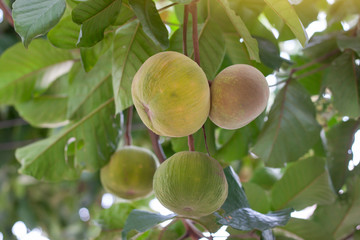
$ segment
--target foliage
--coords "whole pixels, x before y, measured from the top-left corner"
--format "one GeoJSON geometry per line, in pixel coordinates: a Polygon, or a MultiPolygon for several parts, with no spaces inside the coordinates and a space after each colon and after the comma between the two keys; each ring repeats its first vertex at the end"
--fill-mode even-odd
{"type": "MultiPolygon", "coordinates": [[[[332,4],[325,0],[201,0],[193,2],[189,0],[15,0],[0,0],[0,8],[10,7],[15,27],[9,24],[9,15],[5,14],[0,26],[0,229],[5,239],[16,239],[10,230],[16,221],[23,221],[30,230],[39,226],[50,239],[120,239],[121,235],[141,239],[176,239],[182,236],[200,237],[204,231],[214,233],[223,225],[228,226],[229,239],[336,239],[359,239],[360,190],[360,167],[348,168],[354,163],[351,149],[355,134],[360,127],[360,0],[337,0],[332,4]],[[183,44],[187,45],[188,55],[194,59],[197,53],[192,42],[199,43],[200,65],[210,82],[223,69],[234,64],[250,64],[267,76],[273,73],[277,81],[270,86],[271,95],[267,110],[249,124],[237,130],[221,129],[208,120],[204,125],[206,142],[202,128],[193,135],[195,150],[209,153],[223,165],[230,188],[227,200],[219,210],[209,216],[198,219],[182,219],[175,215],[162,216],[149,208],[149,201],[155,197],[124,203],[119,200],[107,210],[100,205],[104,191],[100,184],[99,171],[118,148],[124,145],[125,119],[130,114],[126,109],[132,106],[131,85],[134,75],[145,60],[161,51],[183,51],[183,44]],[[299,210],[315,205],[316,210],[308,219],[290,218],[291,209],[299,210]],[[306,28],[318,21],[326,22],[326,27],[308,38],[306,28]],[[78,211],[85,207],[90,213],[90,219],[80,219],[78,211]],[[166,228],[156,224],[170,219],[171,223],[166,228]],[[295,46],[296,52],[285,49],[288,44],[295,46]],[[186,21],[184,8],[192,13],[186,21]],[[279,55],[287,50],[289,59],[279,55]],[[187,38],[183,40],[185,22],[187,38]],[[198,38],[193,35],[196,26],[198,38]],[[196,4],[197,16],[193,11],[196,4]]],[[[156,142],[136,114],[132,120],[132,139],[134,145],[156,150],[156,142]]],[[[187,138],[159,138],[166,157],[188,149],[187,138]]]]}

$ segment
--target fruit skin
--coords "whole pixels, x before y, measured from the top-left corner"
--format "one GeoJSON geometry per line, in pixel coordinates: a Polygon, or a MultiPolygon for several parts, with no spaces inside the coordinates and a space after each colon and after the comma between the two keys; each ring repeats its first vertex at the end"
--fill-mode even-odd
{"type": "Polygon", "coordinates": [[[225,175],[221,166],[216,160],[203,153],[184,151],[175,154],[160,165],[154,176],[154,192],[159,201],[167,208],[181,216],[197,218],[208,215],[219,209],[227,198],[228,192],[228,186],[225,175]]]}
{"type": "Polygon", "coordinates": [[[175,52],[170,51],[158,53],[154,55],[145,61],[136,74],[133,80],[132,87],[132,96],[134,104],[139,115],[145,125],[154,132],[159,135],[173,137],[183,137],[195,133],[205,122],[208,116],[210,109],[210,90],[206,76],[202,69],[191,59],[182,54],[175,52]]]}
{"type": "Polygon", "coordinates": [[[211,85],[211,108],[209,116],[213,123],[222,128],[229,129],[235,129],[243,127],[256,118],[266,108],[269,95],[269,88],[266,80],[263,74],[255,68],[249,65],[243,64],[236,64],[226,68],[217,75],[211,85]]]}
{"type": "Polygon", "coordinates": [[[154,174],[158,165],[156,157],[149,151],[143,148],[132,146],[126,146],[112,155],[108,164],[101,169],[100,174],[100,179],[103,186],[107,191],[123,199],[134,199],[147,196],[148,194],[152,192],[152,183],[154,174]]]}

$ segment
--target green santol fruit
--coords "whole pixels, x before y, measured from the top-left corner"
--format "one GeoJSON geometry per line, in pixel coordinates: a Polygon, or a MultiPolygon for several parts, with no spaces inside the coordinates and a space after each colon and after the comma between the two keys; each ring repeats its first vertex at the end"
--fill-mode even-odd
{"type": "Polygon", "coordinates": [[[175,154],[163,163],[158,168],[154,176],[154,193],[158,200],[167,208],[181,216],[197,218],[208,215],[219,209],[227,198],[228,192],[228,186],[225,175],[221,166],[218,161],[203,153],[184,151],[175,154]]]}
{"type": "Polygon", "coordinates": [[[156,157],[149,151],[143,148],[132,146],[126,146],[113,154],[108,164],[101,169],[100,174],[101,183],[107,191],[123,199],[134,199],[144,197],[152,192],[152,187],[153,177],[158,164],[156,157]]]}
{"type": "Polygon", "coordinates": [[[211,84],[211,108],[209,116],[213,123],[222,128],[229,129],[235,129],[243,127],[256,118],[266,108],[269,96],[269,88],[266,80],[263,74],[258,70],[250,65],[242,64],[237,64],[228,67],[219,73],[211,84]]]}
{"type": "Polygon", "coordinates": [[[132,98],[137,111],[141,119],[146,126],[158,135],[174,137],[183,137],[195,133],[204,123],[208,116],[210,108],[210,90],[206,76],[202,69],[191,59],[180,53],[168,51],[159,53],[147,59],[137,72],[133,80],[132,87],[132,98]]]}

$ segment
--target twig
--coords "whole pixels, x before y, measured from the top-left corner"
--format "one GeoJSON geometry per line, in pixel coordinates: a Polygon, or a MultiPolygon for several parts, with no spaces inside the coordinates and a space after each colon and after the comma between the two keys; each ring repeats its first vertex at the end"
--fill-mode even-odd
{"type": "Polygon", "coordinates": [[[153,132],[149,129],[148,130],[150,137],[152,143],[153,149],[160,163],[163,163],[166,159],[166,157],[163,151],[161,144],[159,142],[159,136],[153,132]]]}
{"type": "Polygon", "coordinates": [[[126,127],[125,134],[125,145],[130,146],[132,143],[131,131],[132,125],[133,110],[133,106],[131,106],[128,108],[127,117],[126,127]]]}
{"type": "Polygon", "coordinates": [[[181,237],[177,240],[182,240],[187,238],[189,237],[193,240],[197,240],[205,237],[189,220],[185,219],[181,219],[186,229],[186,233],[181,237]]]}
{"type": "Polygon", "coordinates": [[[3,11],[4,15],[5,18],[12,27],[14,27],[14,20],[13,20],[11,11],[8,7],[3,1],[4,0],[0,0],[0,9],[3,11]]]}
{"type": "Polygon", "coordinates": [[[296,79],[300,79],[311,75],[318,72],[323,70],[327,68],[330,64],[325,64],[320,67],[307,72],[302,74],[295,77],[293,78],[296,79]]]}
{"type": "Polygon", "coordinates": [[[42,139],[40,138],[36,139],[34,139],[21,141],[11,142],[4,143],[0,143],[0,151],[16,150],[14,149],[16,149],[32,143],[38,141],[42,139]]]}
{"type": "Polygon", "coordinates": [[[173,3],[171,4],[170,4],[159,9],[156,11],[162,11],[167,9],[173,6],[177,5],[177,3],[173,3]]]}
{"type": "Polygon", "coordinates": [[[0,129],[9,128],[19,126],[28,125],[28,123],[24,120],[20,118],[16,119],[0,121],[0,129]]]}
{"type": "Polygon", "coordinates": [[[340,51],[339,49],[335,49],[311,61],[310,62],[300,66],[292,69],[293,74],[294,73],[298,71],[302,70],[311,66],[317,63],[319,63],[329,58],[330,57],[334,56],[339,53],[340,53],[340,51]]]}

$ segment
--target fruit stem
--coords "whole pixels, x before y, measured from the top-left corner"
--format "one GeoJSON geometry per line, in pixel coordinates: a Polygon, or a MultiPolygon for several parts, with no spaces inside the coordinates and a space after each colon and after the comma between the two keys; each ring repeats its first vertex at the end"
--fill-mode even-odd
{"type": "Polygon", "coordinates": [[[160,163],[163,163],[166,159],[166,157],[164,153],[161,145],[159,141],[159,136],[153,132],[149,129],[148,130],[150,137],[152,143],[153,149],[160,163]]]}
{"type": "Polygon", "coordinates": [[[177,240],[180,240],[185,239],[189,237],[193,240],[197,240],[201,238],[202,238],[206,237],[192,224],[190,220],[185,219],[181,219],[186,229],[186,233],[181,237],[177,240]]]}
{"type": "Polygon", "coordinates": [[[189,135],[188,138],[188,143],[189,151],[195,151],[194,142],[194,140],[193,135],[189,135]]]}
{"type": "Polygon", "coordinates": [[[3,1],[4,0],[0,0],[0,9],[3,11],[5,19],[7,19],[8,23],[13,27],[14,27],[14,22],[12,16],[11,10],[8,7],[3,1]]]}
{"type": "Polygon", "coordinates": [[[192,24],[193,28],[192,37],[194,52],[194,59],[196,63],[200,66],[200,57],[199,50],[198,31],[198,26],[197,28],[198,23],[197,18],[197,2],[193,2],[189,4],[189,10],[192,15],[192,24]]]}
{"type": "Polygon", "coordinates": [[[206,134],[205,123],[202,127],[203,134],[204,138],[204,141],[208,156],[210,156],[209,147],[208,149],[207,138],[206,134]]]}
{"type": "Polygon", "coordinates": [[[131,130],[132,124],[133,110],[133,106],[131,106],[128,108],[127,117],[126,127],[125,134],[125,145],[130,146],[132,143],[131,130]]]}

